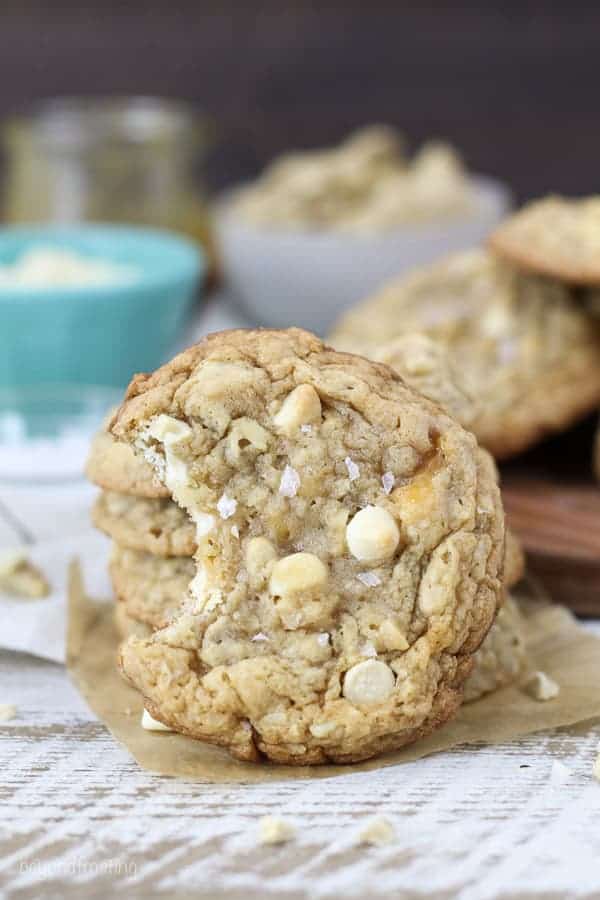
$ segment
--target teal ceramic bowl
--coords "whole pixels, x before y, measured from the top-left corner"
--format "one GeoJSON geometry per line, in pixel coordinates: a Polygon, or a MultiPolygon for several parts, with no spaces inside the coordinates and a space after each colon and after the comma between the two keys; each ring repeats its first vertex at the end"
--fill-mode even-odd
{"type": "Polygon", "coordinates": [[[0,229],[0,266],[12,264],[34,248],[55,248],[127,269],[127,277],[89,286],[11,287],[0,285],[0,388],[47,383],[67,383],[124,386],[135,372],[152,370],[170,357],[180,341],[204,274],[204,260],[198,248],[186,239],[165,231],[113,225],[78,225],[69,227],[39,226],[0,229]]]}

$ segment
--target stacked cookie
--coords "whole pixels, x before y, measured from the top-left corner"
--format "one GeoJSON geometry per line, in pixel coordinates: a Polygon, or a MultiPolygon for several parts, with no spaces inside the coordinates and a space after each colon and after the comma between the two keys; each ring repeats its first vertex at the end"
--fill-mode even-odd
{"type": "Polygon", "coordinates": [[[473,437],[441,409],[410,388],[387,367],[331,350],[307,332],[291,329],[283,332],[245,331],[212,335],[151,376],[136,377],[114,422],[95,442],[87,473],[103,490],[94,509],[94,522],[116,542],[111,566],[121,632],[132,636],[121,645],[122,672],[143,695],[147,712],[170,728],[227,748],[237,758],[307,764],[364,759],[417,739],[452,717],[464,699],[472,700],[517,677],[524,658],[521,622],[506,590],[523,572],[522,554],[514,538],[506,541],[495,466],[473,437]]]}
{"type": "Polygon", "coordinates": [[[92,509],[93,524],[113,540],[110,567],[110,573],[117,601],[115,615],[118,632],[122,638],[132,634],[145,635],[168,621],[172,610],[178,607],[194,574],[193,555],[195,548],[195,530],[186,513],[172,501],[167,488],[160,484],[151,467],[128,446],[117,443],[105,427],[94,439],[86,469],[88,478],[102,489],[92,509]]]}

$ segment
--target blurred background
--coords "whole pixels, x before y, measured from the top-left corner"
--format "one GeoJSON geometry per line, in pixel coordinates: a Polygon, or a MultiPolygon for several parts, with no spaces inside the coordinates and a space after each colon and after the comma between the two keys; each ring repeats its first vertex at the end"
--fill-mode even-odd
{"type": "Polygon", "coordinates": [[[596,114],[600,64],[600,8],[594,3],[401,3],[376,1],[315,2],[296,0],[231,0],[154,2],[107,0],[34,2],[30,0],[4,0],[0,14],[0,117],[19,111],[41,98],[68,94],[144,93],[186,99],[214,119],[217,140],[205,172],[210,187],[217,188],[256,172],[273,156],[292,147],[307,147],[333,143],[361,124],[382,121],[398,125],[414,144],[437,134],[449,139],[463,152],[469,168],[499,177],[511,183],[518,201],[552,190],[578,194],[597,188],[600,151],[600,118],[596,114]]]}
{"type": "MultiPolygon", "coordinates": [[[[302,2],[298,0],[181,0],[146,2],[139,0],[3,0],[0,13],[0,222],[0,335],[0,449],[10,464],[0,465],[0,478],[38,466],[22,453],[31,435],[70,435],[73,421],[87,438],[105,408],[116,401],[134,372],[151,370],[207,331],[244,324],[303,325],[325,335],[339,314],[406,269],[480,242],[514,204],[554,191],[574,195],[599,192],[600,118],[596,113],[600,65],[600,9],[596,4],[489,3],[302,2]],[[352,201],[357,171],[370,190],[381,173],[369,167],[379,152],[369,140],[361,162],[341,155],[311,201],[307,219],[220,217],[210,202],[225,189],[257,176],[272,159],[294,150],[333,147],[358,128],[378,123],[394,126],[405,137],[409,156],[431,139],[442,139],[458,151],[459,190],[475,199],[467,211],[410,218],[350,234],[319,219],[324,204],[352,201]],[[149,237],[135,230],[138,225],[168,229],[167,237],[149,237]],[[114,268],[93,283],[89,262],[114,268]],[[88,222],[112,223],[110,232],[88,230],[88,222]],[[42,225],[42,230],[16,231],[9,226],[42,225]],[[104,98],[117,98],[118,107],[102,109],[104,98]],[[480,186],[478,174],[492,178],[480,186]]],[[[430,203],[457,173],[447,151],[420,180],[421,196],[430,203]]],[[[319,178],[305,160],[276,201],[294,204],[307,183],[309,196],[319,178]]],[[[49,457],[42,441],[38,456],[49,457]]]]}

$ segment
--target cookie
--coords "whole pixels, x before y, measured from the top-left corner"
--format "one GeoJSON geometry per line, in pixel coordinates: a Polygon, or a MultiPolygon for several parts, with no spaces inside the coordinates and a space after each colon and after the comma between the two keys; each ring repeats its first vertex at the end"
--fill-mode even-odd
{"type": "Polygon", "coordinates": [[[509,595],[502,606],[493,625],[480,648],[476,653],[473,670],[465,685],[464,698],[465,703],[474,701],[515,681],[524,670],[527,659],[523,621],[516,601],[509,595]]]}
{"type": "Polygon", "coordinates": [[[576,285],[600,286],[600,196],[573,199],[559,196],[549,196],[528,204],[501,224],[490,236],[489,243],[494,252],[511,263],[529,272],[547,276],[576,285]]]}
{"type": "Polygon", "coordinates": [[[401,746],[435,729],[456,713],[475,653],[493,621],[501,597],[504,548],[503,516],[494,463],[471,435],[437,406],[412,390],[388,367],[332,350],[306,331],[228,331],[210,336],[150,376],[136,377],[111,429],[143,454],[197,524],[196,572],[186,601],[167,627],[146,640],[132,639],[121,648],[121,669],[144,696],[151,715],[183,733],[226,747],[237,758],[306,764],[358,761],[401,746]]]}
{"type": "Polygon", "coordinates": [[[93,439],[86,465],[86,475],[89,480],[103,489],[133,496],[154,498],[161,497],[169,497],[169,492],[157,479],[151,467],[125,444],[119,443],[103,428],[93,439]]]}
{"type": "Polygon", "coordinates": [[[105,490],[97,498],[92,509],[92,520],[95,526],[106,534],[122,547],[140,551],[163,557],[180,556],[193,556],[196,547],[195,534],[193,524],[185,512],[168,498],[141,498],[105,490]]]}
{"type": "Polygon", "coordinates": [[[337,348],[363,354],[394,367],[410,385],[444,406],[498,458],[505,458],[524,450],[552,432],[562,430],[597,406],[600,399],[600,330],[595,320],[580,305],[569,288],[563,284],[523,273],[481,250],[459,254],[391,282],[383,290],[342,317],[329,338],[337,348]]]}
{"type": "Polygon", "coordinates": [[[526,563],[524,550],[520,541],[508,526],[506,532],[505,558],[504,569],[504,584],[506,588],[514,587],[522,578],[525,574],[526,563]]]}
{"type": "Polygon", "coordinates": [[[116,602],[113,615],[115,629],[119,639],[124,640],[132,636],[143,637],[141,638],[150,636],[153,630],[151,626],[137,620],[129,615],[125,604],[120,602],[116,602]]]}
{"type": "Polygon", "coordinates": [[[168,622],[172,614],[186,597],[188,586],[195,573],[195,567],[192,559],[184,557],[162,558],[138,551],[126,549],[114,544],[109,565],[109,571],[116,596],[124,605],[130,617],[154,627],[158,627],[168,622]]]}

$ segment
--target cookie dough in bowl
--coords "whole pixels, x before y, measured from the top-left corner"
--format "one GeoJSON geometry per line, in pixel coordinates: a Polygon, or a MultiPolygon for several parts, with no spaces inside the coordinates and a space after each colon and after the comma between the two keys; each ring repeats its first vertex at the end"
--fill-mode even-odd
{"type": "Polygon", "coordinates": [[[150,713],[176,730],[225,747],[237,758],[299,764],[357,761],[397,748],[437,728],[458,709],[474,655],[495,617],[503,589],[504,521],[495,468],[474,437],[439,408],[412,390],[388,367],[332,350],[306,331],[228,331],[210,336],[150,376],[135,377],[112,426],[112,433],[144,456],[197,526],[196,570],[187,599],[168,625],[148,639],[131,639],[121,649],[122,671],[143,694],[150,713]]]}

